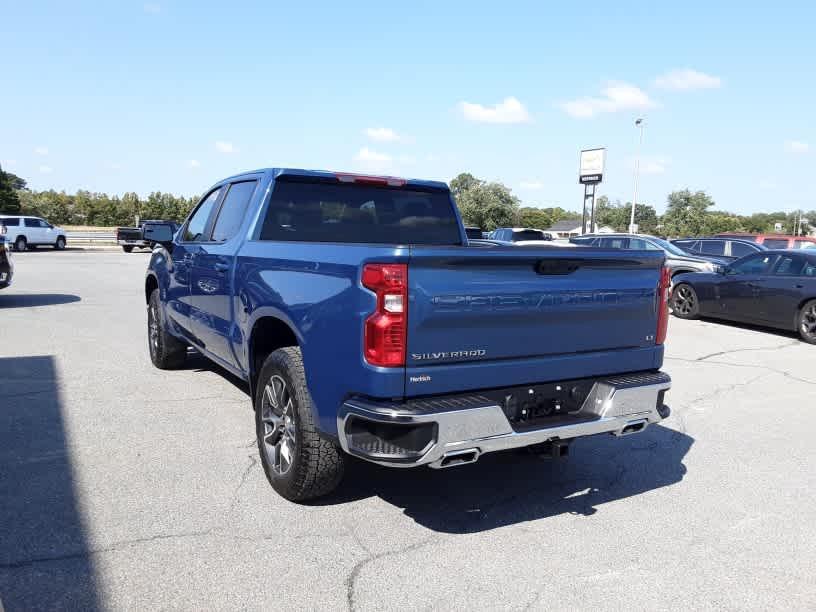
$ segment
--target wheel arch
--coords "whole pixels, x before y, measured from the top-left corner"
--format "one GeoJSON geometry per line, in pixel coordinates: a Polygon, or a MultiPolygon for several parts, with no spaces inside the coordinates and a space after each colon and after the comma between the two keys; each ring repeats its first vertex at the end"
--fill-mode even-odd
{"type": "Polygon", "coordinates": [[[793,329],[798,331],[799,323],[799,317],[802,310],[806,304],[812,301],[816,301],[816,296],[811,296],[809,297],[803,298],[797,306],[793,318],[793,329]]]}
{"type": "Polygon", "coordinates": [[[150,297],[154,290],[159,288],[158,278],[153,274],[151,273],[146,276],[145,282],[145,304],[149,303],[150,297]]]}
{"type": "Polygon", "coordinates": [[[280,318],[273,315],[264,315],[254,321],[247,341],[248,357],[248,367],[250,391],[254,407],[254,400],[257,377],[267,357],[274,351],[281,348],[292,346],[300,347],[301,343],[293,327],[287,322],[280,318]]]}

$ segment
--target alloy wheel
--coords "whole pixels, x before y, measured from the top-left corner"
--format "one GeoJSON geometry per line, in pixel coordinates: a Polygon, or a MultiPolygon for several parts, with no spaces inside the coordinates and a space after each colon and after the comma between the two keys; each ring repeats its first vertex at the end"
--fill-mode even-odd
{"type": "Polygon", "coordinates": [[[156,304],[154,303],[150,306],[148,319],[150,351],[154,356],[158,353],[159,334],[160,332],[159,327],[158,310],[156,304]]]}
{"type": "Polygon", "coordinates": [[[284,379],[277,375],[272,375],[264,389],[261,411],[261,419],[263,426],[263,448],[266,455],[268,465],[280,476],[290,471],[295,454],[296,434],[294,419],[294,409],[292,396],[284,379]]]}
{"type": "Polygon", "coordinates": [[[696,296],[693,290],[689,287],[685,285],[681,285],[675,292],[674,299],[674,309],[681,314],[686,315],[690,314],[693,310],[696,304],[696,296]]]}
{"type": "Polygon", "coordinates": [[[801,326],[801,330],[803,334],[810,338],[816,338],[816,303],[809,306],[804,312],[802,316],[801,326]]]}

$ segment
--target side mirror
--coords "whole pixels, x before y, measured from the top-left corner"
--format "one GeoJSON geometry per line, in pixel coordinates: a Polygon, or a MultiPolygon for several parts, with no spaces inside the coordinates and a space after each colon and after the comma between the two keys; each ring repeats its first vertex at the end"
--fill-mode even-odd
{"type": "Polygon", "coordinates": [[[172,251],[173,239],[174,234],[172,226],[169,224],[152,224],[144,226],[143,230],[143,239],[153,244],[160,244],[169,251],[172,251]]]}

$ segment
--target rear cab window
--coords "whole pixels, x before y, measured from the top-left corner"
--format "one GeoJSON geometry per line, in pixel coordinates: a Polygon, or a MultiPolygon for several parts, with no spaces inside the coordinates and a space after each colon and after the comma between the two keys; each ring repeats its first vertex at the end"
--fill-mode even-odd
{"type": "Polygon", "coordinates": [[[511,238],[513,242],[526,241],[543,241],[547,239],[545,236],[543,231],[531,229],[512,231],[512,236],[511,238]]]}
{"type": "Polygon", "coordinates": [[[788,248],[788,239],[766,239],[761,243],[766,247],[770,249],[784,249],[788,248]]]}
{"type": "Polygon", "coordinates": [[[280,177],[275,182],[258,239],[266,241],[331,242],[346,243],[462,245],[462,237],[449,192],[409,186],[387,186],[305,180],[280,177]]]}

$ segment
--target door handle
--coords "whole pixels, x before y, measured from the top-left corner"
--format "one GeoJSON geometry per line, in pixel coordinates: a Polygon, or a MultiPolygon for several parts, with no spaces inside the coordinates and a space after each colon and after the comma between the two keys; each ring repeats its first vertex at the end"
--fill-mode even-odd
{"type": "Polygon", "coordinates": [[[183,257],[182,260],[183,262],[188,263],[192,262],[194,256],[190,253],[186,253],[183,257]]]}
{"type": "Polygon", "coordinates": [[[801,284],[796,284],[795,287],[797,289],[801,289],[805,286],[801,284]]]}
{"type": "Polygon", "coordinates": [[[229,264],[222,262],[216,262],[214,265],[214,269],[218,272],[225,272],[230,269],[229,268],[229,264]]]}

